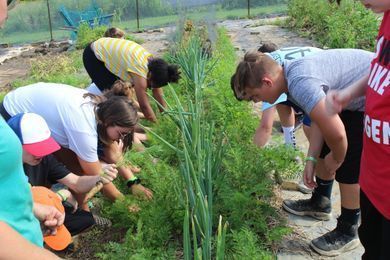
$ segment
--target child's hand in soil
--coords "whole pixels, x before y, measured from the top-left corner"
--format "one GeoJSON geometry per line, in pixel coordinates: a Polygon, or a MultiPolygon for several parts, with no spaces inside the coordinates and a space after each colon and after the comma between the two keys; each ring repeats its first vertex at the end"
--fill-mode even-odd
{"type": "Polygon", "coordinates": [[[144,198],[148,200],[151,200],[153,197],[153,192],[147,188],[140,184],[135,184],[131,186],[131,191],[133,195],[138,196],[144,198]]]}

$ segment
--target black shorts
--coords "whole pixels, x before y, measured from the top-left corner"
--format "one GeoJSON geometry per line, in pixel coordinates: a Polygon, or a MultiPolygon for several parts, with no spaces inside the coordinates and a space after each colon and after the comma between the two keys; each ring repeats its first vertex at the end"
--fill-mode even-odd
{"type": "MultiPolygon", "coordinates": [[[[340,168],[336,170],[336,179],[339,183],[348,184],[357,184],[358,182],[360,170],[360,165],[362,149],[363,141],[363,128],[364,112],[354,111],[342,111],[339,115],[344,125],[347,137],[348,145],[346,156],[343,163],[340,168]]],[[[320,158],[324,158],[331,151],[325,142],[321,151],[320,158]]]]}
{"type": "Polygon", "coordinates": [[[96,56],[94,52],[91,47],[91,43],[84,49],[83,56],[83,63],[86,70],[92,81],[102,92],[107,89],[110,89],[116,80],[121,79],[112,73],[105,67],[105,63],[99,60],[96,56]]]}
{"type": "Polygon", "coordinates": [[[361,189],[360,194],[361,216],[361,224],[358,230],[360,240],[365,250],[365,251],[362,257],[363,260],[368,259],[376,259],[381,260],[390,259],[390,250],[388,250],[390,243],[390,220],[385,218],[375,207],[367,197],[361,189]]]}
{"type": "Polygon", "coordinates": [[[74,213],[72,208],[65,206],[64,205],[65,211],[65,217],[64,224],[65,226],[71,234],[73,236],[78,234],[91,227],[95,225],[95,221],[93,217],[92,213],[85,211],[81,209],[77,209],[74,213]]]}

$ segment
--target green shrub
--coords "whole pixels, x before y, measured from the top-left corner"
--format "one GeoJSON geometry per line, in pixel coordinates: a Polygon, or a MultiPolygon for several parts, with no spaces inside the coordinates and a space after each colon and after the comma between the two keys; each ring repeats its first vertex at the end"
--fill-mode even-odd
{"type": "MultiPolygon", "coordinates": [[[[235,0],[225,0],[223,1],[222,2],[222,8],[227,9],[243,8],[247,8],[248,2],[249,1],[235,0]]],[[[251,7],[260,6],[264,6],[282,4],[284,4],[288,1],[286,0],[252,0],[250,1],[250,5],[251,7]]]]}
{"type": "Polygon", "coordinates": [[[1,90],[0,95],[0,102],[2,102],[4,98],[4,97],[6,94],[6,92],[2,92],[1,90]]]}
{"type": "MultiPolygon", "coordinates": [[[[98,26],[94,28],[90,28],[86,23],[80,25],[77,32],[77,38],[76,43],[75,45],[77,49],[83,49],[90,43],[100,38],[104,37],[104,33],[109,28],[106,26],[98,26]]],[[[125,39],[133,41],[139,43],[140,45],[143,41],[131,35],[126,33],[125,35],[125,39]]]]}
{"type": "Polygon", "coordinates": [[[266,248],[262,247],[259,247],[259,243],[258,238],[255,233],[250,230],[246,228],[240,229],[242,230],[232,232],[232,241],[230,247],[231,254],[226,259],[241,259],[246,260],[259,259],[268,260],[274,259],[272,253],[266,251],[266,248]]]}
{"type": "Polygon", "coordinates": [[[345,0],[341,2],[340,6],[335,3],[330,3],[326,0],[291,0],[288,5],[288,10],[289,18],[286,22],[286,25],[292,28],[297,29],[306,36],[311,36],[326,47],[331,48],[357,48],[369,50],[373,50],[378,26],[378,21],[377,17],[360,3],[352,0],[345,0]]]}

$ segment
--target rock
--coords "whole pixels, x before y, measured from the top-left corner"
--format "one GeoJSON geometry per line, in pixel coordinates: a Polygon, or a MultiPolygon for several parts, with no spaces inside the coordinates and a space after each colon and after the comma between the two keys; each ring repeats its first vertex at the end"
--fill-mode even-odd
{"type": "Polygon", "coordinates": [[[161,32],[161,33],[165,32],[163,28],[160,28],[152,30],[154,32],[161,32]]]}
{"type": "Polygon", "coordinates": [[[284,190],[290,190],[297,191],[299,190],[298,185],[297,183],[290,181],[283,181],[281,185],[281,188],[284,190]]]}

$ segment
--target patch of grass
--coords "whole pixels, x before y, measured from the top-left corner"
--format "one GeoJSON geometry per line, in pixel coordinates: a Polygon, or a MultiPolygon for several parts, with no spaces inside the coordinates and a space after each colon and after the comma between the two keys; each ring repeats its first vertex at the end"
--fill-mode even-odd
{"type": "MultiPolygon", "coordinates": [[[[229,10],[223,9],[216,7],[215,11],[205,10],[197,12],[191,12],[180,14],[181,16],[185,16],[186,18],[196,22],[204,20],[209,20],[218,19],[216,20],[232,19],[247,18],[247,9],[235,9],[229,10]]],[[[177,23],[178,15],[167,15],[169,16],[152,17],[140,19],[140,28],[154,28],[177,23]]],[[[271,14],[279,14],[287,12],[287,5],[270,5],[272,6],[267,6],[251,8],[251,15],[253,18],[271,14]]],[[[115,25],[121,28],[126,28],[126,30],[135,31],[137,30],[136,24],[136,20],[131,20],[127,21],[123,21],[115,25]]]]}
{"type": "Polygon", "coordinates": [[[273,254],[264,248],[259,247],[259,243],[258,238],[255,233],[250,230],[246,228],[240,229],[242,230],[232,232],[231,237],[232,243],[229,247],[229,251],[232,252],[227,259],[258,259],[269,260],[274,259],[273,254]]]}
{"type": "Polygon", "coordinates": [[[2,102],[4,98],[4,96],[8,93],[4,92],[0,92],[0,102],[2,102]]]}
{"type": "Polygon", "coordinates": [[[298,151],[291,147],[283,145],[277,145],[275,146],[270,146],[260,150],[259,158],[266,172],[273,172],[274,176],[277,183],[281,184],[283,180],[297,180],[297,178],[301,176],[303,169],[303,165],[297,163],[297,158],[303,159],[304,155],[302,151],[298,151]]]}
{"type": "MultiPolygon", "coordinates": [[[[174,24],[178,21],[178,16],[185,16],[189,19],[196,21],[209,20],[211,21],[215,19],[221,20],[226,19],[230,19],[247,18],[247,9],[235,9],[229,10],[223,9],[216,5],[214,12],[211,7],[211,9],[204,10],[185,13],[180,13],[175,15],[171,15],[142,18],[140,20],[140,29],[156,28],[174,24]]],[[[12,44],[45,41],[51,40],[49,31],[26,31],[22,28],[18,31],[10,32],[1,36],[0,42],[12,44]]],[[[287,12],[287,5],[274,5],[251,8],[251,17],[259,17],[272,14],[279,14],[287,12]]],[[[135,19],[128,20],[122,19],[122,20],[113,22],[112,26],[122,28],[128,31],[137,31],[137,23],[135,19]]],[[[53,37],[55,40],[64,39],[68,39],[70,35],[68,31],[56,29],[59,27],[54,27],[53,32],[53,37]]]]}
{"type": "MultiPolygon", "coordinates": [[[[50,41],[50,32],[48,31],[38,31],[32,32],[18,31],[20,32],[15,32],[3,35],[1,38],[0,42],[6,44],[18,44],[34,42],[50,41]]],[[[69,32],[62,30],[53,30],[53,39],[57,40],[61,40],[69,38],[69,32]]]]}
{"type": "Polygon", "coordinates": [[[306,0],[293,0],[289,2],[288,9],[289,18],[286,22],[286,26],[298,30],[305,36],[311,36],[326,47],[331,48],[357,48],[369,50],[373,50],[375,42],[377,29],[379,24],[378,19],[373,13],[365,8],[360,2],[351,0],[341,1],[340,7],[335,3],[329,3],[328,1],[306,0]]]}
{"type": "Polygon", "coordinates": [[[83,73],[83,65],[81,57],[81,51],[76,51],[69,53],[64,53],[59,55],[53,56],[46,56],[40,57],[31,61],[31,69],[30,73],[26,79],[16,80],[10,84],[14,88],[38,82],[49,82],[67,84],[72,86],[84,88],[86,86],[91,82],[87,74],[83,73]]]}

